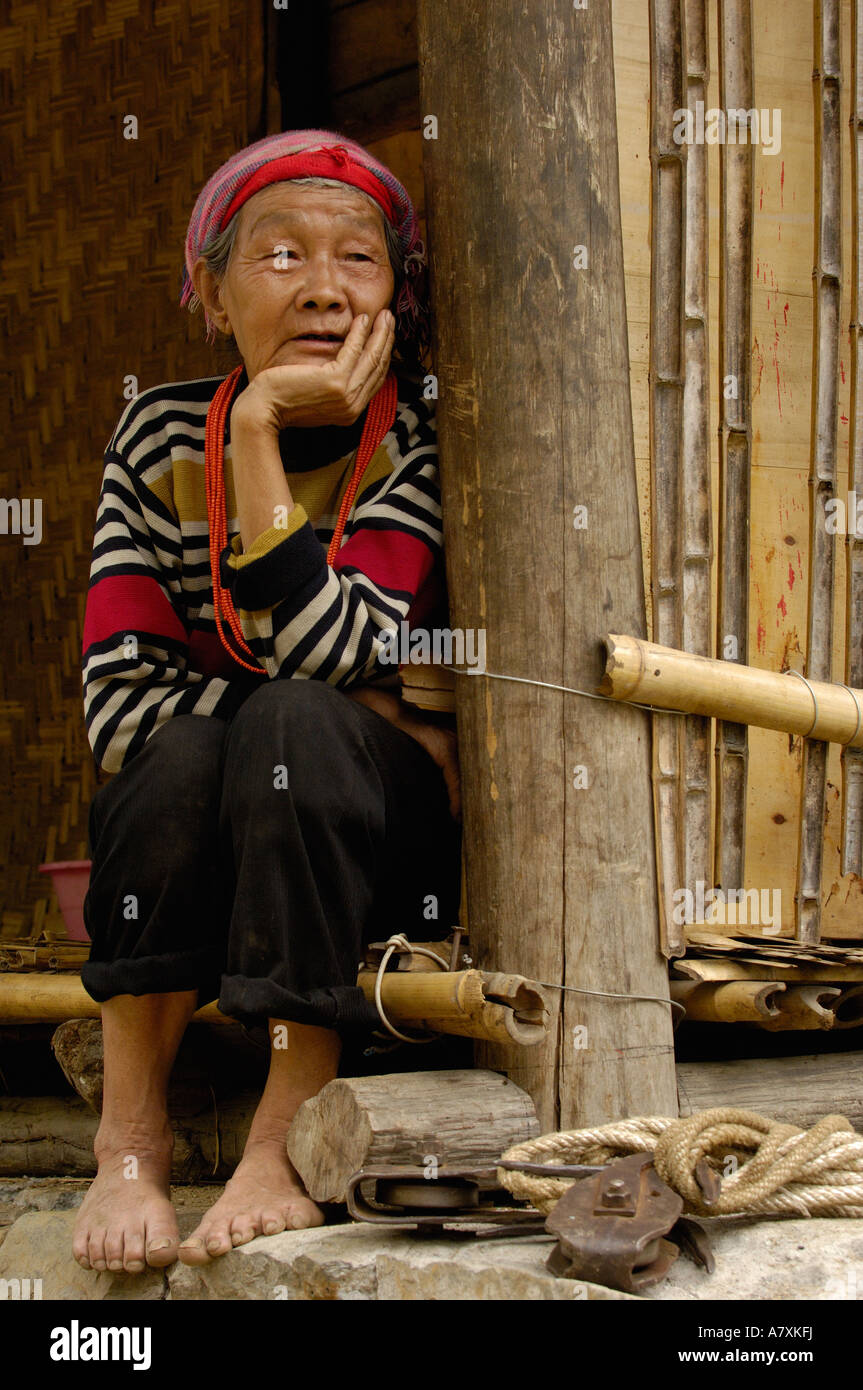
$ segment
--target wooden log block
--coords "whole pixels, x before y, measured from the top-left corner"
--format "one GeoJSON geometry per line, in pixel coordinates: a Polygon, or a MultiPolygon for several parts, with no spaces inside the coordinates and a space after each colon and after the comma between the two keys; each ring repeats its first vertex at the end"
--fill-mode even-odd
{"type": "MultiPolygon", "coordinates": [[[[93,1142],[99,1121],[86,1102],[77,1098],[0,1096],[0,1176],[91,1176],[96,1172],[93,1142]]],[[[178,1117],[173,1123],[175,1146],[172,1162],[172,1181],[183,1184],[207,1179],[226,1180],[237,1166],[260,1095],[256,1093],[234,1097],[193,1116],[178,1117]]]]}
{"type": "MultiPolygon", "coordinates": [[[[198,1114],[212,1106],[216,1087],[220,1095],[247,1090],[252,1080],[245,1068],[241,1083],[237,1084],[237,1063],[210,1037],[203,1047],[191,1047],[188,1033],[181,1043],[171,1074],[168,1091],[168,1112],[171,1117],[180,1117],[198,1114]]],[[[98,1019],[75,1019],[62,1023],[52,1036],[52,1048],[57,1061],[72,1088],[97,1114],[102,1112],[104,1061],[102,1025],[98,1019]]],[[[229,1031],[220,1029],[218,1036],[225,1039],[229,1031]]]]}
{"type": "Polygon", "coordinates": [[[456,676],[456,709],[462,766],[467,896],[472,952],[479,969],[513,970],[566,989],[554,998],[549,1040],[534,1049],[481,1042],[477,1060],[506,1069],[536,1100],[544,1130],[610,1121],[626,1114],[670,1114],[675,1104],[672,1033],[665,964],[660,950],[650,774],[650,727],[647,717],[526,681],[591,690],[599,678],[598,646],[607,628],[644,633],[646,617],[632,421],[620,209],[611,4],[598,0],[582,9],[509,0],[418,0],[421,111],[433,114],[438,128],[423,150],[434,316],[433,343],[448,588],[453,628],[486,634],[487,669],[456,676]],[[500,54],[518,54],[518,82],[500,54]],[[525,197],[532,209],[526,234],[525,197]]]}
{"type": "Polygon", "coordinates": [[[488,1070],[431,1072],[333,1080],[300,1107],[288,1133],[287,1153],[314,1201],[343,1201],[350,1176],[363,1167],[382,1165],[426,1165],[433,1159],[438,1165],[483,1166],[498,1158],[507,1147],[538,1135],[539,1127],[531,1098],[506,1077],[488,1070]]]}
{"type": "Polygon", "coordinates": [[[827,1113],[844,1114],[858,1131],[863,1132],[863,1052],[848,1053],[771,1058],[755,1058],[718,1062],[686,1062],[677,1065],[678,1088],[681,1117],[718,1106],[731,1106],[754,1111],[775,1119],[809,1128],[827,1113]]]}

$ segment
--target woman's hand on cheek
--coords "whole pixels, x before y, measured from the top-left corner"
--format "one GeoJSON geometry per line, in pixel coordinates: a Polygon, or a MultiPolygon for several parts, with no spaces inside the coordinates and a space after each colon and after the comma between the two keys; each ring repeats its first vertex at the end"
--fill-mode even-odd
{"type": "Polygon", "coordinates": [[[287,426],[315,427],[326,425],[348,426],[354,423],[383,384],[388,373],[394,341],[394,320],[388,310],[381,310],[373,325],[364,324],[362,315],[356,316],[339,352],[332,360],[271,367],[259,372],[237,399],[232,412],[232,425],[277,433],[287,426]]]}

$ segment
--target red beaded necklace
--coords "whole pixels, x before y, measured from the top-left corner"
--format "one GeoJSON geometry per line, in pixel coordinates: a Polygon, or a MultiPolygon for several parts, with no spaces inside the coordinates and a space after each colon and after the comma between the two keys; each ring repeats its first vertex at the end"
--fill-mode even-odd
{"type": "MultiPolygon", "coordinates": [[[[252,666],[233,650],[223,631],[222,620],[226,620],[238,644],[250,656],[254,656],[243,637],[242,629],[230,592],[221,585],[219,566],[220,554],[227,544],[227,527],[224,472],[224,447],[225,423],[243,368],[237,366],[219,386],[207,411],[205,439],[205,471],[211,571],[215,620],[222,644],[236,662],[256,674],[267,674],[259,665],[252,666]]],[[[369,403],[352,476],[342,501],[335,529],[327,553],[327,564],[331,566],[340,547],[346,523],[364,472],[374,453],[392,426],[397,408],[397,381],[391,370],[383,385],[369,403]]]]}

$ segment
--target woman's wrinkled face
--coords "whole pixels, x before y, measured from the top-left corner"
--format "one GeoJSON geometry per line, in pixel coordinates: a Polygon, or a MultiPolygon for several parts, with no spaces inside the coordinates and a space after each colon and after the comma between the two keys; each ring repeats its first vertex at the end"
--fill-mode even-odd
{"type": "Polygon", "coordinates": [[[224,332],[232,332],[251,381],[261,370],[279,365],[323,363],[336,357],[356,315],[368,313],[370,330],[378,313],[390,305],[394,290],[394,277],[386,246],[383,213],[354,188],[320,188],[285,182],[270,185],[251,197],[239,210],[236,240],[223,281],[211,280],[212,294],[205,297],[209,315],[224,332]],[[326,335],[326,341],[306,335],[326,335]]]}

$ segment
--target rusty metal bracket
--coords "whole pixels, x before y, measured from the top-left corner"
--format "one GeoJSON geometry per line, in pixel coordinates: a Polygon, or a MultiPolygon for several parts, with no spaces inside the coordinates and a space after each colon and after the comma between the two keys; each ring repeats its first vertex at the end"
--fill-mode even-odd
{"type": "Polygon", "coordinates": [[[611,1161],[601,1173],[576,1180],[548,1215],[545,1229],[559,1240],[545,1264],[557,1276],[587,1281],[630,1293],[638,1293],[663,1279],[679,1253],[677,1246],[662,1238],[672,1230],[682,1213],[683,1199],[658,1177],[652,1165],[652,1153],[642,1152],[611,1161]]]}

